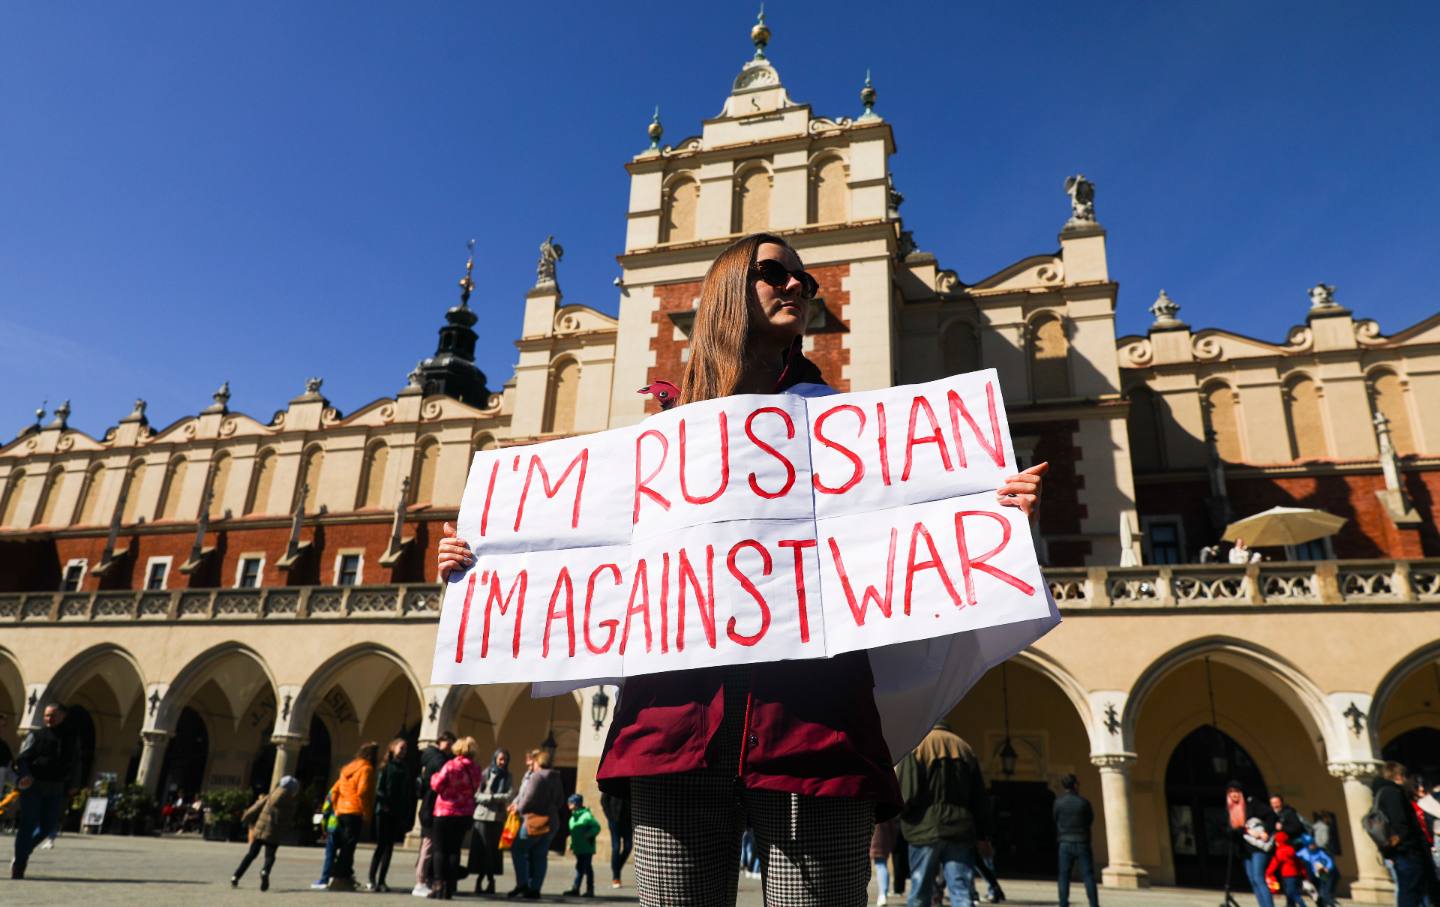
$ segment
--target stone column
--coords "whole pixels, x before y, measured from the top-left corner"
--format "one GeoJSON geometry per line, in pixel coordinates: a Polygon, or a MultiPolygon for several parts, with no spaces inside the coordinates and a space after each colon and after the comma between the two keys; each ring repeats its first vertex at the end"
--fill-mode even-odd
{"type": "Polygon", "coordinates": [[[299,755],[306,741],[302,736],[290,734],[275,734],[271,741],[276,747],[276,755],[272,771],[270,786],[272,790],[278,785],[281,779],[287,775],[293,775],[298,765],[299,755]]]}
{"type": "Polygon", "coordinates": [[[141,785],[153,797],[159,793],[158,789],[161,779],[160,775],[164,757],[171,734],[163,730],[146,730],[141,732],[142,740],[142,749],[137,774],[136,783],[141,785]]]}
{"type": "Polygon", "coordinates": [[[1361,824],[1361,820],[1370,810],[1373,803],[1373,794],[1369,784],[1379,772],[1380,763],[1371,761],[1331,762],[1327,767],[1331,775],[1342,781],[1352,852],[1356,861],[1358,876],[1351,884],[1351,898],[1361,903],[1393,903],[1394,889],[1377,849],[1361,824]]]}
{"type": "Polygon", "coordinates": [[[1149,887],[1150,881],[1147,872],[1134,861],[1128,772],[1137,758],[1134,753],[1115,753],[1093,754],[1090,761],[1100,770],[1102,801],[1107,840],[1108,862],[1102,872],[1103,885],[1119,888],[1136,888],[1149,887]]]}

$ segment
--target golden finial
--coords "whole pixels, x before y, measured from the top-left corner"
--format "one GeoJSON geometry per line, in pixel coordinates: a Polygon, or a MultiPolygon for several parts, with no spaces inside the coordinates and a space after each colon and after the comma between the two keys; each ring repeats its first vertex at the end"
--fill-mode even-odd
{"type": "Polygon", "coordinates": [[[663,128],[660,118],[660,108],[657,104],[652,120],[647,129],[647,133],[651,140],[650,150],[654,151],[658,151],[660,147],[659,143],[663,133],[663,128]]]}
{"type": "Polygon", "coordinates": [[[877,93],[872,84],[870,69],[867,69],[865,81],[860,94],[864,111],[862,115],[862,119],[866,119],[873,118],[877,116],[873,111],[877,96],[877,93]]]}
{"type": "Polygon", "coordinates": [[[468,307],[468,301],[474,286],[472,278],[473,264],[473,250],[477,241],[473,238],[467,242],[467,258],[464,275],[458,283],[462,291],[461,296],[461,307],[468,307]]]}
{"type": "Polygon", "coordinates": [[[765,60],[765,48],[771,36],[771,33],[765,22],[764,5],[762,1],[758,14],[756,25],[752,27],[751,34],[752,41],[755,47],[755,60],[765,60]]]}

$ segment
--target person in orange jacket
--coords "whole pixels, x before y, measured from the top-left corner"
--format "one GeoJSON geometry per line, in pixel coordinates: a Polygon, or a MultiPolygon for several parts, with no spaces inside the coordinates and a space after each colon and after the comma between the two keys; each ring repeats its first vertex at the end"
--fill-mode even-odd
{"type": "Polygon", "coordinates": [[[343,767],[337,780],[330,790],[329,796],[337,821],[337,847],[329,884],[330,890],[354,890],[356,886],[354,875],[354,854],[366,824],[373,817],[375,792],[375,765],[379,749],[378,743],[372,741],[362,745],[353,760],[343,767]]]}

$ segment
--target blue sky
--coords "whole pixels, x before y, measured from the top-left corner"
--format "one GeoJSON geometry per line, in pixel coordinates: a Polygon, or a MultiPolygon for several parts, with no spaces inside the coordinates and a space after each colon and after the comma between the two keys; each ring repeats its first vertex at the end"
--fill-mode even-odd
{"type": "MultiPolygon", "coordinates": [[[[477,237],[481,364],[496,388],[512,373],[520,314],[540,240],[552,232],[567,249],[560,276],[567,300],[614,312],[628,182],[622,163],[646,145],[644,130],[658,102],[670,142],[699,131],[699,120],[717,113],[748,48],[753,4],[365,2],[76,3],[4,5],[0,17],[0,439],[11,439],[41,401],[72,400],[72,425],[98,433],[146,397],[156,426],[200,410],[221,380],[232,381],[232,407],[265,419],[319,374],[328,397],[345,412],[399,389],[416,360],[431,353],[444,309],[455,301],[466,239],[477,237]]],[[[898,140],[892,167],[916,241],[970,282],[1055,244],[1068,210],[1061,181],[1079,169],[1097,183],[1097,214],[1107,228],[1122,333],[1143,331],[1155,293],[1167,288],[1189,322],[1277,340],[1304,317],[1310,284],[1336,283],[1338,300],[1392,332],[1440,309],[1432,288],[1440,226],[1439,6],[1432,3],[808,3],[771,1],[772,58],[792,96],[826,116],[855,115],[866,66],[898,140]]]]}

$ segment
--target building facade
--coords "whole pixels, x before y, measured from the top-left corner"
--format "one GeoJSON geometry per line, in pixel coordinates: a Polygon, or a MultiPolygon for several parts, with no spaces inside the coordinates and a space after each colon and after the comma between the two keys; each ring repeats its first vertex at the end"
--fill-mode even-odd
{"type": "Polygon", "coordinates": [[[1279,344],[1185,324],[1163,291],[1146,337],[1116,337],[1117,292],[1090,181],[1073,176],[1057,199],[1058,249],[1026,256],[968,284],[906,231],[889,165],[897,144],[867,79],[857,116],[824,118],[791,98],[767,52],[764,24],[719,113],[682,141],[666,145],[657,114],[649,148],[632,158],[616,316],[562,299],[553,237],[542,245],[536,285],[527,295],[514,375],[493,393],[475,361],[469,265],[436,347],[395,394],[343,415],[326,401],[319,378],[268,420],[230,411],[226,386],[199,413],[157,428],[141,402],[99,439],[69,427],[66,405],[0,447],[0,705],[13,735],[35,726],[46,702],[66,702],[92,753],[85,771],[133,778],[157,793],[265,785],[287,772],[319,786],[366,740],[431,739],[444,728],[517,751],[552,743],[570,784],[591,791],[614,690],[534,700],[527,685],[446,686],[429,683],[439,596],[433,560],[442,523],[455,518],[472,452],[635,423],[657,406],[636,388],[681,375],[701,279],[716,254],[740,235],[762,229],[784,234],[823,286],[804,348],[837,389],[864,390],[993,366],[1000,373],[1019,459],[1053,464],[1039,520],[1046,574],[1065,619],[1057,630],[979,683],[950,718],[984,756],[1001,818],[1001,873],[1052,872],[1053,846],[1043,838],[1057,777],[1074,771],[1099,808],[1097,853],[1109,885],[1217,884],[1224,874],[1221,795],[1231,777],[1340,818],[1344,871],[1358,897],[1383,902],[1390,883],[1358,824],[1381,755],[1440,768],[1440,543],[1435,524],[1440,456],[1440,314],[1392,334],[1344,309],[1324,284],[1296,305],[1305,322],[1279,344]],[[1196,562],[1230,520],[1279,504],[1318,507],[1349,519],[1334,539],[1240,566],[1196,562]]]}

